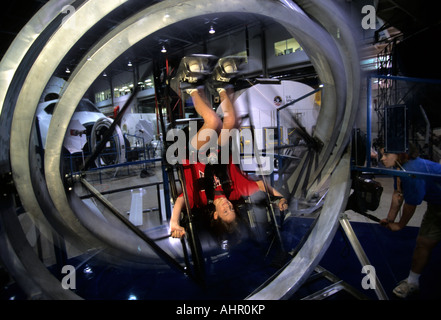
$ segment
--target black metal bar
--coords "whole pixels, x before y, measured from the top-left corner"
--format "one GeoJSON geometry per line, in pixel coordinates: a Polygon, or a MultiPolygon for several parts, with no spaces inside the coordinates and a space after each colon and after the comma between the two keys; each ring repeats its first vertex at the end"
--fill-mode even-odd
{"type": "MultiPolygon", "coordinates": [[[[189,206],[188,195],[185,186],[185,178],[182,166],[177,164],[177,169],[178,177],[182,187],[184,200],[186,208],[187,223],[186,233],[186,237],[190,247],[193,261],[193,267],[196,279],[199,280],[199,283],[203,283],[205,278],[204,265],[202,257],[202,251],[200,243],[194,230],[191,213],[191,209],[189,206]]],[[[163,170],[165,170],[164,179],[164,189],[166,186],[165,180],[167,176],[170,182],[173,199],[175,201],[177,197],[176,182],[175,180],[173,167],[165,160],[163,160],[163,170]]],[[[158,114],[160,118],[161,127],[164,137],[164,142],[165,148],[167,142],[165,138],[166,130],[162,112],[162,108],[158,107],[158,114]]],[[[182,237],[181,241],[184,253],[186,264],[190,270],[190,266],[185,241],[182,237]]],[[[165,105],[168,111],[169,111],[169,104],[168,95],[170,88],[168,83],[165,87],[164,95],[166,96],[165,105]]],[[[176,125],[176,121],[173,116],[173,112],[169,112],[170,122],[173,129],[176,125]]],[[[155,83],[156,95],[159,96],[159,92],[158,88],[160,87],[158,81],[159,77],[155,77],[156,82],[155,83]]]]}
{"type": "Polygon", "coordinates": [[[184,237],[183,237],[179,240],[181,240],[181,243],[183,251],[185,264],[186,264],[187,268],[190,268],[191,266],[189,259],[189,257],[186,242],[184,237]]]}
{"type": "Polygon", "coordinates": [[[357,213],[370,219],[373,221],[378,222],[380,222],[380,219],[377,217],[367,213],[361,212],[357,212],[357,213]]]}
{"type": "Polygon", "coordinates": [[[187,232],[186,236],[189,243],[193,261],[195,274],[197,278],[201,281],[203,281],[205,274],[204,262],[202,258],[202,251],[200,243],[198,239],[194,230],[193,221],[191,213],[191,209],[189,205],[188,195],[185,185],[186,187],[185,177],[182,166],[178,164],[178,177],[182,186],[184,201],[186,209],[187,223],[187,232]]]}
{"type": "Polygon", "coordinates": [[[154,242],[158,241],[163,240],[170,238],[171,234],[167,234],[167,235],[157,238],[152,239],[152,241],[156,241],[154,242]]]}
{"type": "Polygon", "coordinates": [[[135,226],[127,219],[106,199],[90,184],[83,178],[79,179],[83,185],[104,205],[121,221],[133,232],[148,244],[155,252],[160,257],[170,266],[192,277],[191,274],[187,273],[184,267],[183,267],[174,259],[154,242],[154,241],[145,234],[138,228],[135,226]]]}
{"type": "Polygon", "coordinates": [[[352,166],[351,169],[352,170],[360,171],[365,172],[369,172],[375,174],[381,174],[393,176],[404,177],[415,178],[419,178],[421,179],[433,177],[434,178],[441,178],[441,174],[426,173],[414,171],[405,171],[396,169],[392,169],[376,167],[370,167],[352,166]]]}
{"type": "MultiPolygon", "coordinates": [[[[154,182],[156,183],[151,183],[139,185],[125,187],[101,192],[99,193],[102,195],[110,194],[120,192],[127,191],[127,190],[143,188],[153,186],[158,186],[163,183],[161,182],[154,182]]],[[[93,195],[84,195],[80,197],[80,199],[84,199],[89,198],[95,196],[93,195]]]]}
{"type": "MultiPolygon", "coordinates": [[[[261,176],[265,191],[266,195],[265,200],[266,200],[266,204],[270,213],[271,219],[273,220],[275,232],[277,238],[281,249],[284,251],[283,241],[280,233],[279,226],[275,214],[274,209],[271,204],[271,202],[268,185],[263,175],[262,170],[262,166],[260,156],[260,151],[259,153],[257,142],[255,138],[256,137],[254,129],[254,126],[251,115],[249,119],[252,138],[254,147],[253,148],[255,155],[256,160],[259,173],[257,173],[261,176]]],[[[247,103],[248,113],[250,115],[250,103],[247,103]]]]}
{"type": "Polygon", "coordinates": [[[156,185],[157,197],[158,203],[159,223],[161,226],[162,222],[162,214],[161,216],[162,210],[164,208],[162,208],[160,192],[159,184],[156,185]]]}
{"type": "Polygon", "coordinates": [[[278,108],[277,107],[278,112],[280,110],[282,110],[289,106],[294,104],[306,98],[311,95],[316,93],[322,89],[322,87],[320,87],[298,98],[293,100],[278,108]]]}

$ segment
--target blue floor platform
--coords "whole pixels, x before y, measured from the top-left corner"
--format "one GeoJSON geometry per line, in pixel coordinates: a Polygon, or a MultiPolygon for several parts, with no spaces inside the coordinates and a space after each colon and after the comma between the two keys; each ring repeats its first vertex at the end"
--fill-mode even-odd
{"type": "MultiPolygon", "coordinates": [[[[399,282],[408,276],[415,243],[419,228],[415,227],[406,227],[401,231],[393,232],[375,223],[351,222],[351,226],[371,264],[375,269],[376,274],[389,299],[393,300],[397,299],[392,291],[399,282]]],[[[379,299],[373,289],[366,290],[362,288],[362,280],[367,274],[362,272],[362,267],[343,229],[339,227],[334,238],[319,265],[332,273],[352,286],[371,299],[379,299]]],[[[420,281],[420,293],[408,300],[426,300],[441,299],[441,293],[439,289],[441,285],[441,244],[434,249],[428,265],[421,276],[420,281]]],[[[288,229],[296,232],[289,233],[285,230],[288,234],[294,235],[302,229],[306,229],[309,224],[308,219],[297,219],[288,229]]],[[[300,290],[308,291],[307,286],[300,290]]]]}
{"type": "MultiPolygon", "coordinates": [[[[130,299],[147,300],[236,300],[244,298],[273,274],[288,257],[277,257],[277,253],[267,256],[266,249],[252,241],[245,241],[230,250],[228,255],[218,255],[216,259],[209,259],[206,268],[207,276],[205,285],[201,286],[179,272],[171,270],[162,271],[124,267],[102,263],[99,258],[90,260],[77,271],[75,292],[85,299],[96,300],[126,300],[130,299]]],[[[390,300],[397,300],[392,291],[397,283],[407,277],[417,234],[418,228],[408,227],[398,232],[392,232],[374,223],[351,222],[352,227],[390,300]]],[[[342,229],[340,227],[319,265],[353,287],[368,298],[376,301],[377,297],[373,289],[362,289],[362,278],[367,275],[361,272],[361,265],[342,229]]],[[[420,293],[408,300],[441,300],[440,286],[441,288],[441,247],[437,246],[426,269],[421,277],[420,293]]],[[[309,228],[313,220],[306,218],[291,218],[282,225],[281,234],[286,249],[294,248],[309,228]]],[[[13,285],[1,291],[1,299],[8,299],[13,295],[17,299],[24,298],[17,287],[13,285]]],[[[293,301],[318,289],[311,285],[305,285],[292,296],[293,301]]],[[[350,295],[339,294],[329,299],[334,300],[353,299],[350,295]]],[[[81,256],[68,262],[73,265],[81,265],[81,256]]]]}
{"type": "MultiPolygon", "coordinates": [[[[397,299],[392,292],[397,284],[408,276],[410,268],[415,242],[419,227],[407,227],[400,231],[393,232],[375,223],[351,223],[359,241],[371,263],[375,268],[376,273],[389,299],[397,299]]],[[[361,273],[361,266],[341,227],[319,265],[329,270],[339,277],[374,299],[377,297],[372,290],[364,290],[361,285],[362,278],[367,274],[361,273]]],[[[420,293],[408,300],[441,300],[441,261],[441,246],[439,245],[434,249],[429,263],[420,278],[420,293]]]]}

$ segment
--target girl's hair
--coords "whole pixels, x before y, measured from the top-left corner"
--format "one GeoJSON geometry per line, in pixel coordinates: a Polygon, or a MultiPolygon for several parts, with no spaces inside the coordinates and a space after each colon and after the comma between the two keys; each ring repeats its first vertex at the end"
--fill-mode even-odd
{"type": "Polygon", "coordinates": [[[211,231],[213,232],[216,237],[221,237],[224,235],[231,235],[240,232],[239,222],[240,224],[240,219],[241,221],[239,208],[236,204],[232,202],[233,207],[236,215],[236,219],[229,223],[224,221],[218,217],[216,220],[214,217],[214,213],[216,210],[214,204],[207,205],[207,209],[210,219],[209,223],[211,231]]]}
{"type": "MultiPolygon", "coordinates": [[[[408,152],[401,153],[397,153],[398,158],[397,160],[400,165],[402,165],[409,161],[409,160],[413,160],[417,158],[419,155],[419,150],[417,146],[413,143],[409,142],[409,147],[408,152]]],[[[377,149],[382,149],[386,148],[383,146],[381,146],[377,149]]]]}
{"type": "Polygon", "coordinates": [[[409,160],[413,160],[417,158],[419,155],[419,151],[417,146],[413,143],[409,143],[409,148],[408,152],[398,154],[398,161],[401,165],[409,161],[409,160]]]}

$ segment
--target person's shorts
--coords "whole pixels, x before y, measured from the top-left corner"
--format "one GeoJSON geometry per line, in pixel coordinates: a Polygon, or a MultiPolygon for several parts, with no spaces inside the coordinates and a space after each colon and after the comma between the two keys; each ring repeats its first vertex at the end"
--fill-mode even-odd
{"type": "Polygon", "coordinates": [[[423,218],[419,232],[419,236],[425,237],[432,240],[439,241],[441,240],[441,205],[427,204],[427,210],[423,218]]]}

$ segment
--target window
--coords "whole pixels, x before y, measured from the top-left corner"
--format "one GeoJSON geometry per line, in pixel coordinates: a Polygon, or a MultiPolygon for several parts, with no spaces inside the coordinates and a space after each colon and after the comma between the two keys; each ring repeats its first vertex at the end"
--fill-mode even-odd
{"type": "Polygon", "coordinates": [[[278,56],[291,54],[291,53],[303,50],[299,43],[293,38],[289,38],[291,39],[288,39],[276,42],[274,44],[275,55],[278,56]]]}
{"type": "MultiPolygon", "coordinates": [[[[132,83],[127,83],[117,86],[114,87],[114,96],[115,98],[123,96],[133,92],[134,86],[135,85],[131,82],[132,83]]],[[[138,82],[139,88],[140,91],[152,88],[154,87],[153,76],[149,76],[149,77],[142,81],[138,82]]]]}
{"type": "Polygon", "coordinates": [[[123,96],[132,92],[134,86],[133,83],[129,83],[114,87],[114,98],[117,98],[123,96]]]}
{"type": "Polygon", "coordinates": [[[105,100],[111,99],[111,94],[110,89],[96,93],[95,94],[95,103],[98,103],[105,100]]]}
{"type": "MultiPolygon", "coordinates": [[[[118,85],[114,86],[113,93],[113,98],[118,98],[124,96],[133,92],[134,88],[134,82],[125,83],[118,85]]],[[[97,92],[95,94],[95,104],[112,98],[110,89],[106,89],[108,90],[97,92]]],[[[145,80],[138,82],[139,88],[140,91],[149,89],[154,87],[153,76],[148,76],[145,80]]]]}

